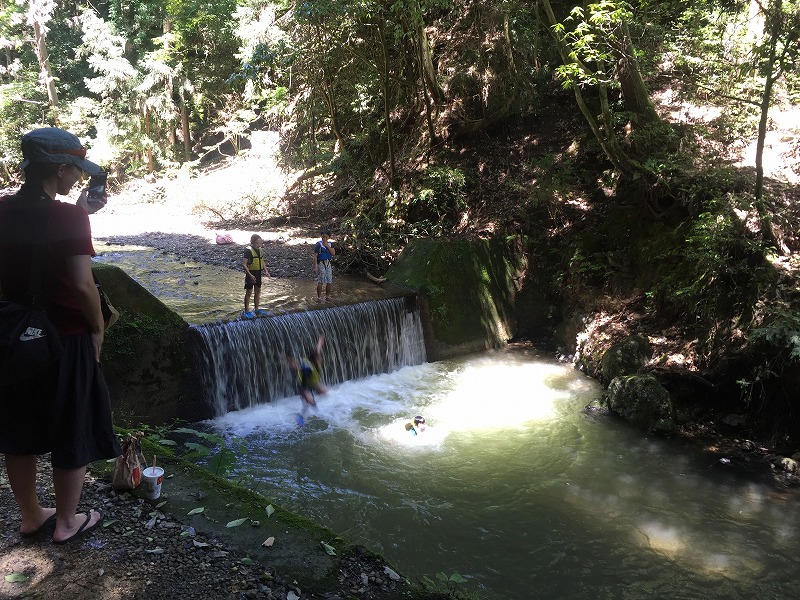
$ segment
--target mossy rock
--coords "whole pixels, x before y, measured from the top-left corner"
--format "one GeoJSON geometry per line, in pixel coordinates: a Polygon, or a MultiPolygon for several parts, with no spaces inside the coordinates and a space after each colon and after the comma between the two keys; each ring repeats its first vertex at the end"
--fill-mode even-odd
{"type": "Polygon", "coordinates": [[[674,418],[674,410],[669,393],[652,375],[629,375],[616,377],[612,380],[604,397],[609,410],[623,417],[633,425],[642,430],[648,432],[667,434],[674,432],[676,426],[674,418]]]}
{"type": "Polygon", "coordinates": [[[652,348],[647,337],[640,335],[630,335],[611,345],[603,355],[600,361],[600,374],[603,383],[608,383],[618,376],[636,374],[648,361],[652,355],[652,348]]]}
{"type": "Polygon", "coordinates": [[[186,341],[189,327],[185,321],[115,265],[94,264],[93,270],[111,302],[120,314],[119,320],[107,331],[101,357],[102,367],[111,395],[115,421],[119,425],[143,423],[161,424],[182,416],[182,406],[189,398],[188,376],[189,360],[186,341]]]}
{"type": "Polygon", "coordinates": [[[516,325],[515,306],[517,283],[525,263],[524,253],[516,237],[500,240],[422,239],[412,241],[404,250],[386,274],[387,280],[396,285],[415,290],[421,297],[428,355],[431,360],[502,346],[514,335],[516,325]]]}

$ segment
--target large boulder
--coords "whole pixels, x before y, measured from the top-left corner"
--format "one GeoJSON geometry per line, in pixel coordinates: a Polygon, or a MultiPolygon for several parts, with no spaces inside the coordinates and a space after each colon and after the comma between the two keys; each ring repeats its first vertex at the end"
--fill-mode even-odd
{"type": "Polygon", "coordinates": [[[652,348],[647,338],[640,335],[630,335],[611,345],[603,355],[600,362],[600,378],[603,383],[607,384],[619,376],[636,374],[650,359],[652,355],[652,348]]]}
{"type": "Polygon", "coordinates": [[[115,424],[133,427],[141,423],[160,424],[179,418],[193,418],[185,409],[194,395],[190,386],[188,346],[186,342],[189,326],[185,321],[116,266],[95,263],[93,270],[111,302],[120,314],[119,320],[107,331],[101,357],[103,370],[111,395],[115,424]]]}
{"type": "Polygon", "coordinates": [[[652,375],[627,375],[614,378],[605,393],[604,398],[609,410],[624,418],[636,427],[647,432],[667,434],[674,432],[676,427],[672,403],[668,392],[652,375]]]}
{"type": "Polygon", "coordinates": [[[409,243],[385,275],[388,282],[416,291],[420,295],[428,360],[436,360],[504,345],[514,335],[516,326],[515,305],[518,286],[525,263],[524,251],[519,240],[417,239],[409,243]]]}

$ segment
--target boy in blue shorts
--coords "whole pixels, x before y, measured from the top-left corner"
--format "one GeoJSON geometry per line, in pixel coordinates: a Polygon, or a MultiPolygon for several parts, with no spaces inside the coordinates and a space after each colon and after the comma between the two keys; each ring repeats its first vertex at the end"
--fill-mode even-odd
{"type": "Polygon", "coordinates": [[[321,231],[321,240],[316,242],[312,258],[313,262],[313,271],[317,282],[316,291],[318,303],[323,301],[322,295],[323,285],[325,289],[325,294],[324,301],[331,301],[332,275],[332,257],[336,254],[333,244],[330,240],[330,230],[324,227],[321,231]]]}
{"type": "Polygon", "coordinates": [[[244,289],[245,289],[243,317],[248,319],[267,315],[267,311],[259,308],[261,287],[262,283],[262,276],[270,277],[264,259],[262,247],[264,242],[258,234],[251,235],[251,243],[245,250],[242,263],[245,273],[244,289]],[[249,311],[251,293],[253,297],[253,311],[249,311]]]}

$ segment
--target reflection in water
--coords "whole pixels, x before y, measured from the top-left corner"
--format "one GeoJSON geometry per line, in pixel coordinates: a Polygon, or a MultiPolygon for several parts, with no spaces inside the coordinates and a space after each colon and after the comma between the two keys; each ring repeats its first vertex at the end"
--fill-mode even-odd
{"type": "Polygon", "coordinates": [[[793,598],[793,574],[798,566],[797,508],[758,485],[738,480],[704,459],[656,439],[647,439],[618,422],[584,414],[579,410],[600,392],[596,383],[565,366],[508,351],[404,368],[394,373],[335,385],[306,427],[298,430],[291,416],[298,406],[295,397],[228,415],[213,422],[215,429],[245,436],[251,451],[241,466],[261,481],[259,489],[274,500],[380,552],[410,576],[458,572],[469,579],[468,589],[480,589],[489,598],[793,598]],[[407,436],[402,425],[416,413],[427,418],[430,438],[407,436]]]}

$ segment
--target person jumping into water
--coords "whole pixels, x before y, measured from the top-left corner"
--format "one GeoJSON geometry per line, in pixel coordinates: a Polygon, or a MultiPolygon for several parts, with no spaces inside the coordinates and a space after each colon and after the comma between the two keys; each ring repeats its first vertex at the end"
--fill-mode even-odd
{"type": "Polygon", "coordinates": [[[314,394],[325,394],[329,391],[322,381],[322,348],[325,337],[320,334],[316,347],[309,350],[306,356],[298,358],[294,357],[287,357],[288,366],[295,372],[297,389],[302,401],[301,411],[297,416],[298,425],[302,427],[305,422],[305,416],[309,406],[316,407],[316,400],[314,394]]]}

